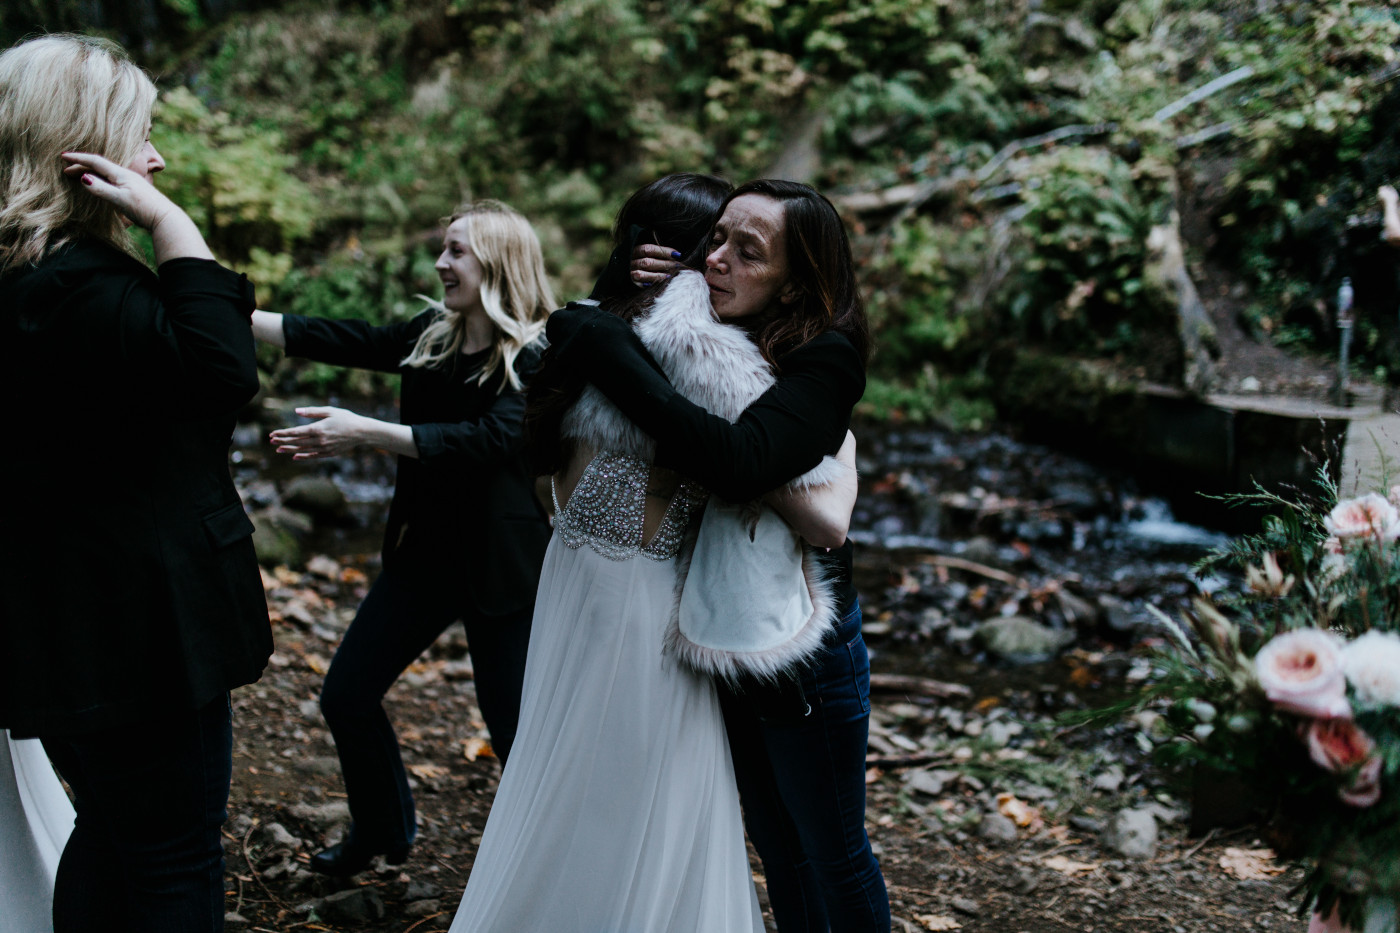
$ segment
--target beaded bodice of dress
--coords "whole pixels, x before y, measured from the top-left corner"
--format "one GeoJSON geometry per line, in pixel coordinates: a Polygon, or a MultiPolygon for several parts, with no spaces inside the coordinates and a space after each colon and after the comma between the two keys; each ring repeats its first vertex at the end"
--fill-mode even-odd
{"type": "Polygon", "coordinates": [[[587,465],[564,507],[559,506],[557,490],[551,485],[555,509],[555,530],[565,545],[575,549],[587,544],[604,557],[621,562],[639,554],[655,560],[667,560],[678,552],[687,527],[704,505],[707,495],[703,488],[687,480],[681,480],[671,498],[659,526],[649,539],[645,539],[646,499],[652,464],[647,460],[628,453],[606,450],[596,454],[587,465]]]}

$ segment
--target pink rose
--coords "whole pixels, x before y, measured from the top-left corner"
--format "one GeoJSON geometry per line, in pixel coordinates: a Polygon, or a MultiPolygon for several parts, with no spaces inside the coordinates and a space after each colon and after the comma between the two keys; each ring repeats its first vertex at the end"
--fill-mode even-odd
{"type": "Polygon", "coordinates": [[[1324,525],[1331,534],[1343,539],[1351,537],[1372,538],[1382,541],[1390,541],[1400,537],[1400,511],[1386,499],[1374,493],[1339,502],[1324,520],[1324,525]]]}
{"type": "Polygon", "coordinates": [[[1375,752],[1375,742],[1351,721],[1344,719],[1319,719],[1310,723],[1306,731],[1306,738],[1311,758],[1319,766],[1332,773],[1353,773],[1350,782],[1338,791],[1343,802],[1356,807],[1368,807],[1379,801],[1382,760],[1375,752]]]}
{"type": "Polygon", "coordinates": [[[1345,697],[1346,685],[1342,662],[1342,641],[1330,633],[1317,629],[1301,629],[1276,635],[1255,656],[1256,675],[1268,698],[1279,709],[1314,718],[1351,718],[1351,709],[1345,697]]]}

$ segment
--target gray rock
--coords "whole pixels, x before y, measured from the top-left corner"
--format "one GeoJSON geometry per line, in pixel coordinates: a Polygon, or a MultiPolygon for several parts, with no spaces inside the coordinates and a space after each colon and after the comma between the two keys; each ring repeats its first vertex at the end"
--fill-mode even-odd
{"type": "Polygon", "coordinates": [[[441,901],[437,899],[424,899],[407,903],[403,908],[404,916],[412,918],[429,916],[439,912],[441,905],[441,901]]]}
{"type": "Polygon", "coordinates": [[[282,502],[288,508],[306,513],[319,520],[341,521],[348,513],[348,504],[344,492],[327,476],[307,475],[298,477],[288,484],[282,495],[282,502]]]}
{"type": "Polygon", "coordinates": [[[989,813],[983,817],[978,827],[978,836],[984,840],[995,843],[1005,843],[1015,841],[1018,837],[1017,827],[1011,819],[999,813],[989,813]]]}
{"type": "Polygon", "coordinates": [[[249,926],[249,920],[235,911],[227,911],[224,920],[226,929],[240,929],[249,926]]]}
{"type": "Polygon", "coordinates": [[[413,901],[440,898],[443,893],[443,888],[435,883],[428,881],[412,880],[408,885],[403,896],[404,901],[413,901]]]}
{"type": "Polygon", "coordinates": [[[295,818],[306,821],[322,831],[334,826],[350,822],[350,813],[347,801],[339,800],[317,805],[299,803],[289,808],[288,812],[295,818]]]}
{"type": "Polygon", "coordinates": [[[940,773],[921,769],[908,772],[904,777],[903,783],[909,790],[935,797],[941,795],[945,786],[945,780],[940,773]]]}
{"type": "Polygon", "coordinates": [[[1020,734],[1024,730],[1020,723],[998,720],[987,725],[984,734],[987,741],[993,746],[998,748],[1005,747],[1009,743],[1010,739],[1020,734]]]}
{"type": "Polygon", "coordinates": [[[312,529],[312,523],[306,516],[281,507],[273,507],[252,512],[249,516],[254,524],[253,542],[260,562],[269,566],[284,565],[299,566],[304,558],[300,539],[312,529]]]}
{"type": "Polygon", "coordinates": [[[1168,223],[1152,228],[1147,239],[1147,258],[1143,267],[1143,293],[1140,300],[1175,314],[1181,354],[1184,364],[1182,383],[1191,392],[1205,392],[1217,378],[1215,360],[1220,354],[1218,336],[1212,320],[1201,300],[1186,266],[1180,235],[1178,212],[1174,209],[1170,213],[1168,223]]]}
{"type": "Polygon", "coordinates": [[[1125,776],[1122,768],[1115,764],[1109,766],[1095,776],[1092,781],[1092,787],[1096,790],[1112,793],[1118,791],[1124,782],[1125,776]]]}
{"type": "Polygon", "coordinates": [[[383,919],[386,912],[382,899],[373,887],[356,887],[329,895],[315,902],[316,913],[324,920],[333,922],[362,923],[383,919]]]}
{"type": "Polygon", "coordinates": [[[1104,828],[1104,822],[1094,817],[1083,815],[1071,815],[1068,821],[1070,826],[1083,832],[1098,834],[1103,832],[1104,828]]]}
{"type": "Polygon", "coordinates": [[[969,898],[955,896],[950,899],[949,903],[952,909],[963,914],[971,916],[975,916],[979,913],[980,906],[978,902],[969,898]]]}
{"type": "Polygon", "coordinates": [[[263,826],[260,833],[262,842],[267,845],[292,849],[300,848],[303,844],[302,840],[293,835],[280,823],[272,822],[263,826]]]}
{"type": "Polygon", "coordinates": [[[1113,819],[1104,834],[1104,844],[1124,857],[1135,859],[1150,859],[1155,855],[1158,836],[1157,820],[1151,811],[1144,807],[1120,811],[1113,819]]]}
{"type": "Polygon", "coordinates": [[[975,640],[991,654],[1014,663],[1025,663],[1047,660],[1074,642],[1075,633],[1065,630],[1055,630],[1027,618],[1019,616],[1007,616],[985,621],[977,627],[975,640]]]}

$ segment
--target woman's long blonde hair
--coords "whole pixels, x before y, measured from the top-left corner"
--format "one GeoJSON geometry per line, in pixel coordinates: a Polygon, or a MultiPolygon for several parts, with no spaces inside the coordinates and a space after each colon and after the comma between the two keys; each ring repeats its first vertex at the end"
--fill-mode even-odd
{"type": "MultiPolygon", "coordinates": [[[[482,268],[480,295],[482,306],[495,327],[495,343],[477,381],[483,385],[498,372],[502,373],[499,392],[508,384],[518,390],[523,385],[513,365],[521,350],[542,336],[548,315],[558,306],[545,273],[541,245],[526,218],[500,201],[482,199],[460,206],[445,222],[446,227],[460,219],[466,219],[466,241],[482,268]]],[[[466,339],[466,321],[462,314],[445,307],[440,301],[428,300],[436,314],[401,365],[416,367],[436,367],[454,359],[466,339]]]]}
{"type": "Polygon", "coordinates": [[[117,207],[84,191],[78,180],[64,176],[61,153],[69,151],[97,153],[123,166],[133,161],[144,145],[157,88],[121,47],[105,39],[77,35],[57,34],[28,40],[0,53],[0,274],[40,261],[51,251],[82,235],[100,238],[138,256],[117,207]]]}

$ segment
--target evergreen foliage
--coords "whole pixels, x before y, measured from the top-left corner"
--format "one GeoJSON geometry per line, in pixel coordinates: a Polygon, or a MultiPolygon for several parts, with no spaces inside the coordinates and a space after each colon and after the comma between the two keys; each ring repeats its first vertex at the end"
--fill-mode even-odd
{"type": "MultiPolygon", "coordinates": [[[[852,227],[878,336],[873,413],[982,421],[987,406],[957,402],[980,385],[987,353],[1009,340],[1082,356],[1109,356],[1152,376],[1175,332],[1171,308],[1144,278],[1147,232],[1182,207],[1175,192],[1208,168],[1218,175],[1206,210],[1214,257],[1254,288],[1251,325],[1282,340],[1315,340],[1329,325],[1316,309],[1351,263],[1369,255],[1345,231],[1399,164],[1390,119],[1400,13],[1380,0],[1053,0],[1034,10],[1011,0],[685,0],[358,0],[178,0],[37,4],[22,0],[0,14],[0,36],[97,25],[128,44],[163,80],[155,140],[168,157],[167,183],[207,230],[219,255],[253,274],[268,306],[385,317],[412,312],[405,295],[437,289],[428,264],[438,219],[468,197],[500,197],[532,217],[562,296],[579,295],[607,255],[610,219],[629,190],[669,170],[713,170],[738,181],[761,175],[808,136],[819,167],[811,181],[836,198],[852,227]],[[927,189],[881,212],[846,209],[843,196],[907,185],[927,189]],[[1158,110],[1243,65],[1254,75],[1160,120],[1158,110]],[[1083,130],[1039,142],[1034,137],[1072,124],[1083,130]]],[[[1378,363],[1383,343],[1371,332],[1362,359],[1378,363]]]]}

